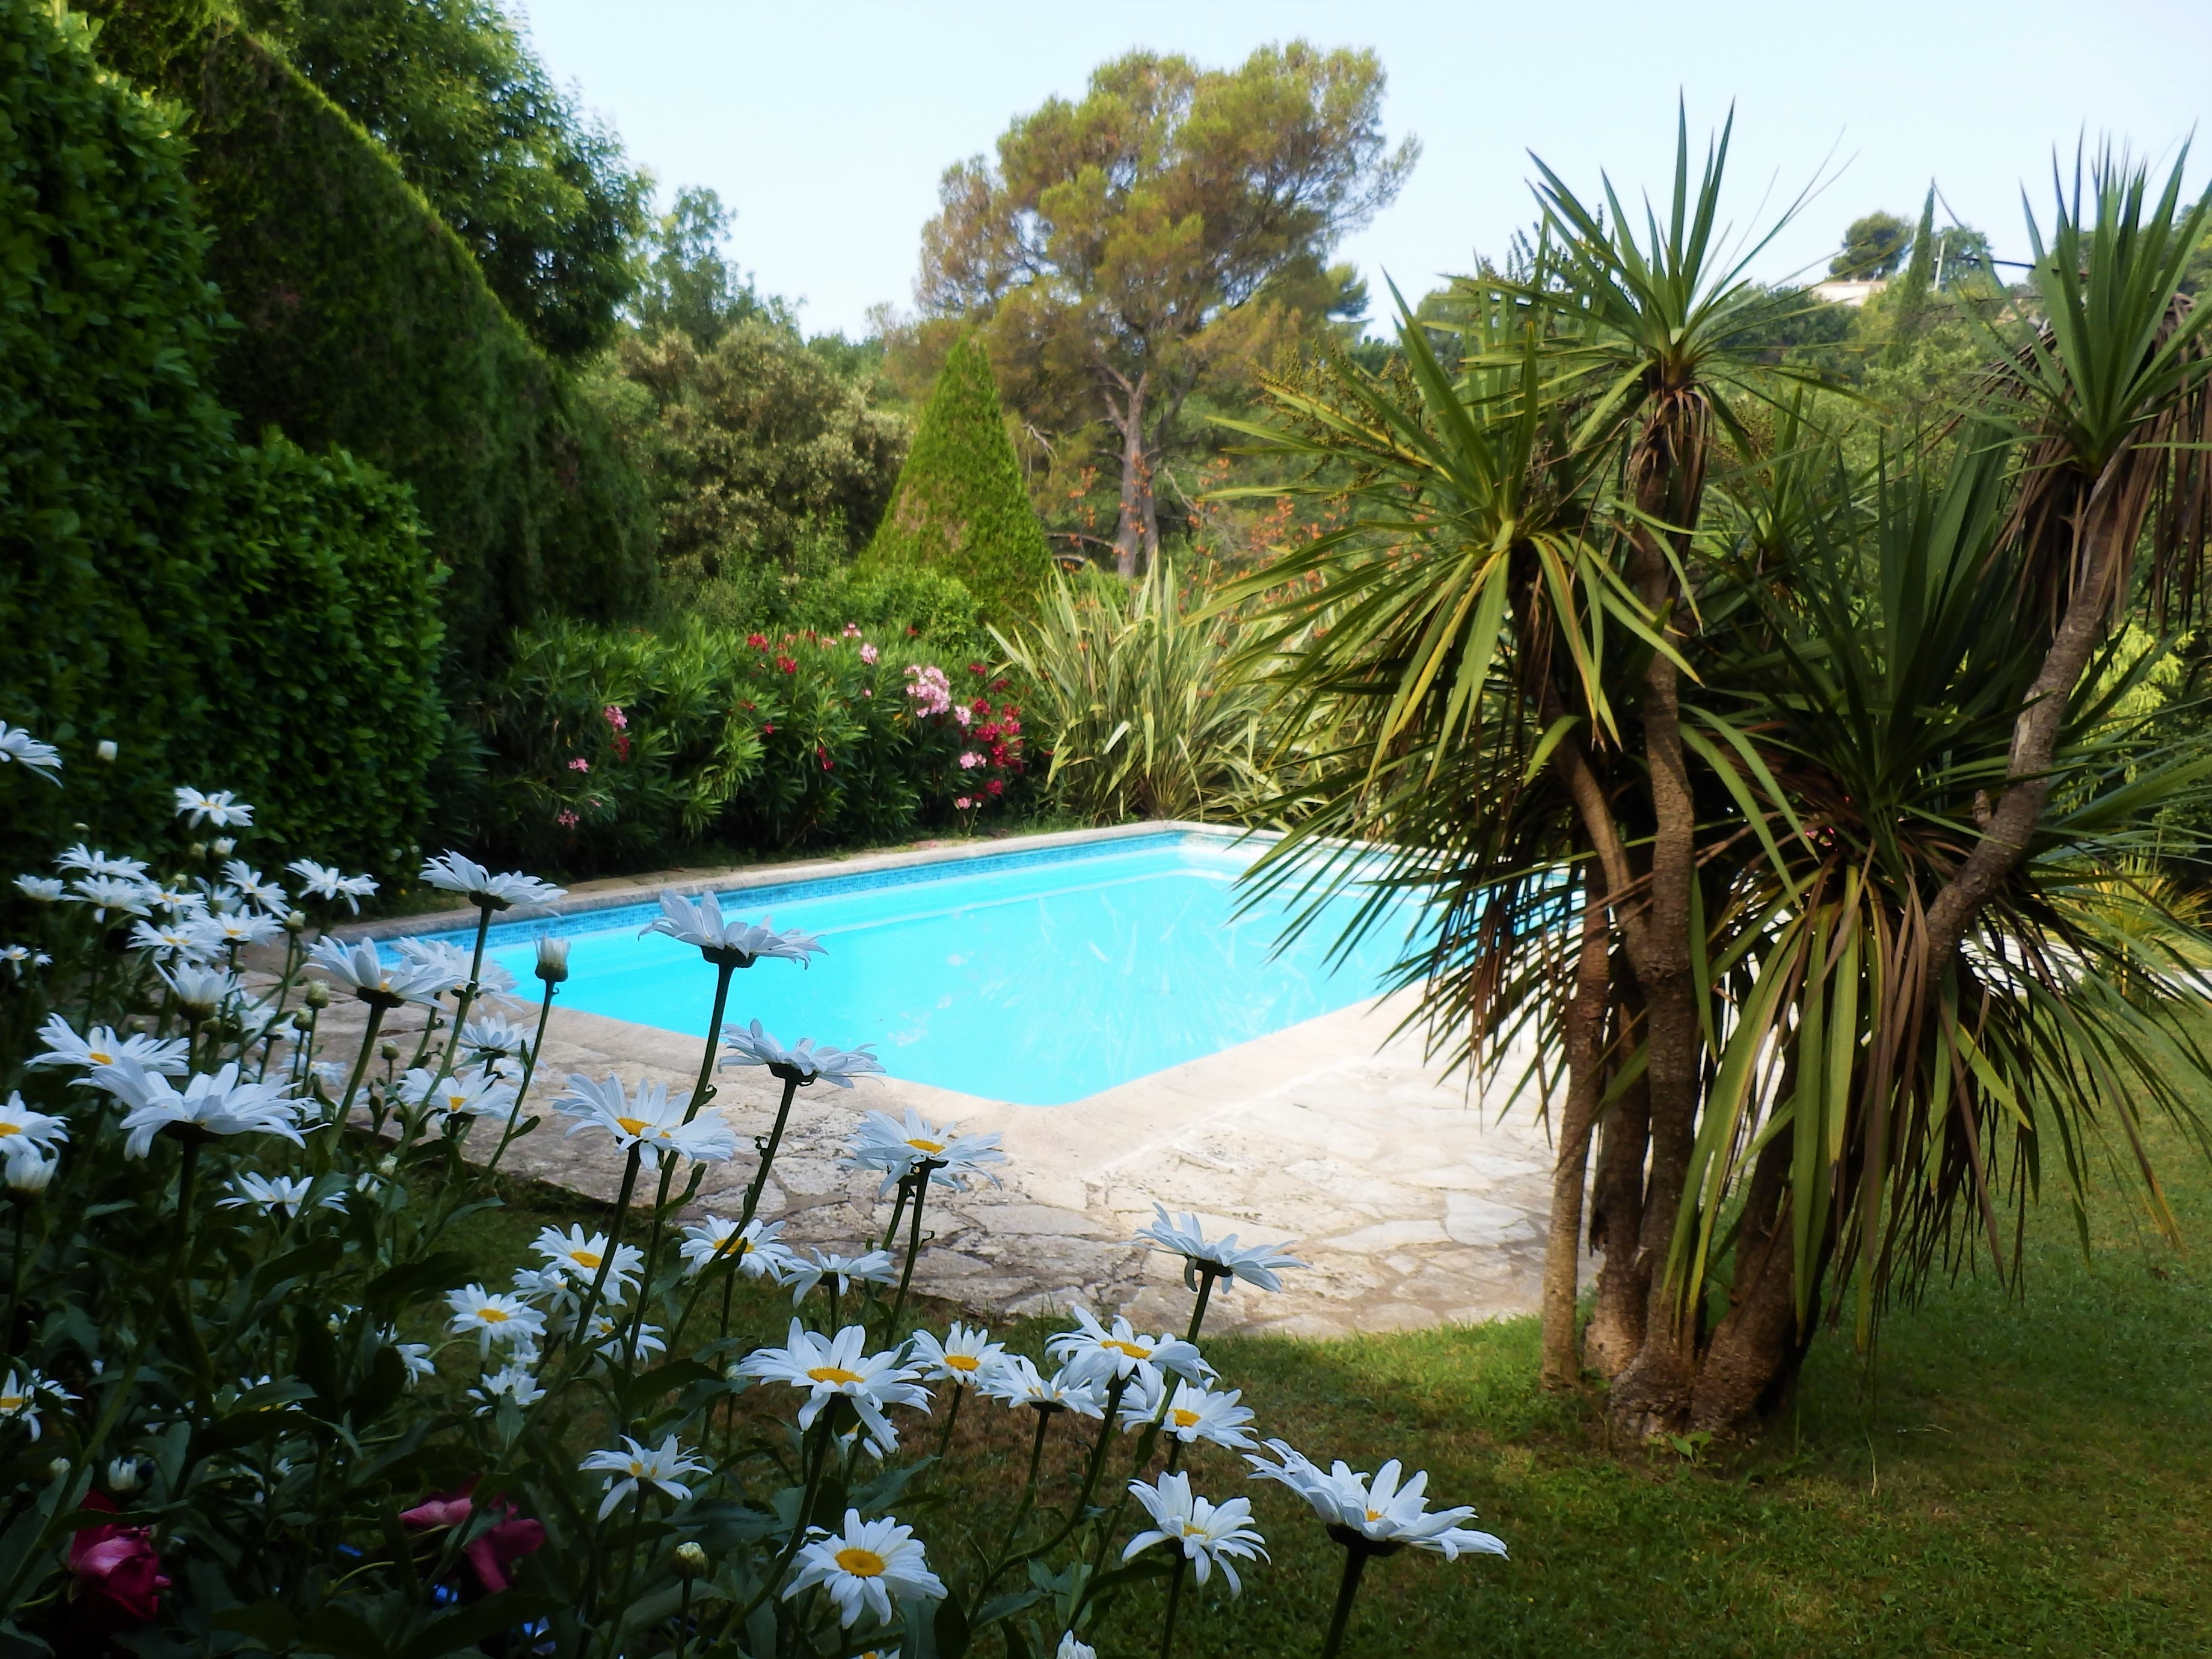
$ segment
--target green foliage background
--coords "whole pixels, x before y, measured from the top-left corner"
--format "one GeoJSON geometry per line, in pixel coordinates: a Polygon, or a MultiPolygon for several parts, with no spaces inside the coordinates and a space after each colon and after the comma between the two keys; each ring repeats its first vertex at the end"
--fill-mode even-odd
{"type": "Polygon", "coordinates": [[[924,410],[888,509],[862,559],[864,568],[921,566],[956,576],[991,611],[1025,611],[1052,568],[1042,529],[1030,501],[1011,441],[988,357],[981,342],[970,336],[951,349],[924,410]]]}
{"type": "MultiPolygon", "coordinates": [[[[339,455],[319,459],[279,439],[244,449],[205,382],[225,327],[183,171],[185,150],[166,114],[99,69],[78,19],[15,0],[0,17],[0,717],[28,724],[82,768],[103,738],[118,744],[119,761],[103,775],[98,834],[143,836],[169,819],[168,786],[181,781],[257,792],[265,823],[351,814],[354,857],[387,871],[423,818],[425,771],[444,723],[433,686],[438,631],[428,616],[433,568],[406,494],[374,469],[339,455]]],[[[64,830],[46,793],[18,787],[0,829],[0,854],[42,860],[64,830]]]]}

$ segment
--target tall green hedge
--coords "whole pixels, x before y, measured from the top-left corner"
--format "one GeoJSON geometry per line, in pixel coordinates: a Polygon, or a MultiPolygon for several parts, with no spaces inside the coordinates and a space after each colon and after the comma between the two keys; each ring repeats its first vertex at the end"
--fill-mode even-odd
{"type": "Polygon", "coordinates": [[[1028,609],[1052,567],[1043,533],[1024,488],[987,354],[972,335],[951,350],[925,407],[890,501],[861,561],[866,567],[921,565],[955,576],[991,611],[1028,609]]]}
{"type": "Polygon", "coordinates": [[[82,22],[37,0],[0,0],[0,716],[61,745],[72,778],[99,780],[95,805],[17,776],[0,805],[0,875],[22,869],[74,833],[64,813],[88,812],[94,836],[138,838],[167,822],[172,783],[258,793],[265,823],[391,868],[390,849],[415,835],[425,809],[418,752],[442,731],[431,677],[437,632],[427,609],[432,568],[404,489],[343,455],[316,459],[281,441],[243,450],[205,382],[225,327],[171,118],[94,63],[82,22]],[[92,759],[103,738],[119,745],[112,768],[92,759]]]}

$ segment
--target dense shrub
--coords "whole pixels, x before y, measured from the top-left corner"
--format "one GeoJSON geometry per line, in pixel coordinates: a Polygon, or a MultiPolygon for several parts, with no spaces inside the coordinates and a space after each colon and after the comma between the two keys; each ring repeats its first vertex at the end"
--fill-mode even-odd
{"type": "Polygon", "coordinates": [[[1006,802],[1023,769],[1018,710],[996,703],[981,662],[940,667],[900,635],[877,644],[862,629],[750,634],[696,625],[661,635],[562,623],[522,633],[484,705],[486,732],[494,751],[486,829],[494,842],[572,870],[639,863],[702,842],[763,848],[893,840],[925,825],[965,822],[1006,802]]]}
{"type": "Polygon", "coordinates": [[[1042,532],[1030,504],[1010,440],[988,356],[980,343],[971,338],[952,349],[926,405],[891,500],[862,560],[866,568],[922,566],[958,577],[989,610],[1015,611],[1027,608],[1052,569],[1042,532]]]}
{"type": "MultiPolygon", "coordinates": [[[[347,826],[346,857],[388,870],[419,829],[425,806],[422,768],[441,721],[431,687],[438,630],[428,618],[431,566],[404,489],[343,455],[313,459],[283,441],[242,452],[202,380],[220,333],[219,299],[204,280],[179,143],[156,108],[105,76],[85,51],[82,24],[37,6],[0,6],[0,718],[34,725],[77,761],[112,739],[118,757],[99,778],[100,834],[144,833],[169,817],[168,783],[219,761],[223,775],[246,781],[280,824],[335,811],[347,826]]],[[[13,857],[59,830],[50,799],[33,791],[0,820],[0,853],[13,857]]]]}
{"type": "Polygon", "coordinates": [[[453,572],[446,612],[454,663],[464,682],[495,657],[509,626],[550,611],[610,619],[641,612],[653,589],[648,510],[637,479],[598,410],[507,316],[465,247],[372,137],[266,46],[234,24],[177,7],[171,37],[149,45],[151,25],[117,35],[135,66],[159,65],[164,88],[190,106],[191,172],[213,234],[206,262],[239,325],[214,364],[214,388],[252,431],[272,424],[312,451],[336,443],[410,484],[436,554],[453,572]]]}

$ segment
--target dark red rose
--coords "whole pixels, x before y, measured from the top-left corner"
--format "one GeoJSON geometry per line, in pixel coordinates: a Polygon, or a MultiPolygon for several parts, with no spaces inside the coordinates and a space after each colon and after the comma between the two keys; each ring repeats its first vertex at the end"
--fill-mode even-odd
{"type": "MultiPolygon", "coordinates": [[[[100,1607],[136,1626],[149,1623],[157,1616],[159,1592],[170,1587],[171,1580],[161,1573],[160,1558],[151,1544],[149,1529],[106,1524],[78,1530],[71,1539],[67,1556],[79,1595],[94,1598],[100,1607]]],[[[88,1493],[81,1507],[113,1513],[116,1506],[102,1494],[88,1493]]]]}

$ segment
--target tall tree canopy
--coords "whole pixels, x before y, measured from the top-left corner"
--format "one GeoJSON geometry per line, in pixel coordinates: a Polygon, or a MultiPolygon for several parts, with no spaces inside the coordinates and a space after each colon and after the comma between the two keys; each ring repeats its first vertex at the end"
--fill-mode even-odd
{"type": "Polygon", "coordinates": [[[391,151],[406,175],[470,246],[501,302],[545,350],[572,358],[605,346],[636,282],[630,249],[645,230],[648,182],[629,165],[614,134],[585,117],[556,86],[523,36],[493,0],[246,0],[244,20],[391,151]]]}
{"type": "Polygon", "coordinates": [[[1324,52],[1295,42],[1260,49],[1236,70],[1201,70],[1185,58],[1135,52],[1099,68],[1080,103],[1055,99],[1016,121],[998,143],[995,164],[979,156],[950,168],[941,183],[941,212],[925,229],[918,295],[927,316],[972,324],[985,339],[1010,402],[1040,431],[1066,434],[1105,418],[1120,484],[1115,550],[1124,575],[1158,550],[1160,530],[1152,479],[1174,446],[1192,392],[1230,362],[1250,363],[1297,318],[1322,318],[1361,297],[1349,271],[1327,264],[1336,243],[1394,198],[1419,153],[1411,137],[1392,149],[1381,126],[1384,75],[1372,52],[1324,52]]]}
{"type": "Polygon", "coordinates": [[[1848,280],[1884,279],[1894,274],[1902,264],[1913,237],[1912,222],[1896,215],[1877,210],[1852,222],[1845,231],[1843,246],[1830,263],[1830,276],[1848,280]]]}

